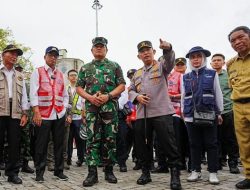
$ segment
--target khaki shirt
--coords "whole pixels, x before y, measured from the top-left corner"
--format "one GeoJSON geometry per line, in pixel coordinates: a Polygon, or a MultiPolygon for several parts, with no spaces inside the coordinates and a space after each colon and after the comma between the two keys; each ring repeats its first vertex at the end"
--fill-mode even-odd
{"type": "MultiPolygon", "coordinates": [[[[167,76],[171,71],[174,65],[175,56],[174,51],[164,51],[164,59],[160,62],[154,61],[154,63],[148,67],[143,67],[136,72],[131,82],[129,90],[129,100],[134,103],[139,103],[136,101],[136,97],[141,94],[147,94],[150,98],[150,103],[146,106],[147,112],[146,114],[148,118],[167,115],[176,113],[175,112],[168,94],[167,81],[167,76]]],[[[141,104],[137,104],[137,119],[141,119],[144,118],[144,106],[141,104]]]]}
{"type": "Polygon", "coordinates": [[[229,78],[229,85],[233,90],[231,95],[231,99],[234,100],[242,99],[246,98],[250,98],[250,52],[243,58],[238,56],[237,56],[228,61],[227,66],[227,70],[229,78]]]}

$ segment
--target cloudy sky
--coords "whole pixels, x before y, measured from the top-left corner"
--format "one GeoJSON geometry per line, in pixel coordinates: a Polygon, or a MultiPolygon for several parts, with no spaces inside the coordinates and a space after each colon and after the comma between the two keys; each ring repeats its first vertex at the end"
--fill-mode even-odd
{"type": "MultiPolygon", "coordinates": [[[[108,47],[109,51],[107,57],[118,62],[121,66],[125,73],[129,68],[139,68],[143,65],[137,58],[137,51],[136,47],[138,43],[143,40],[151,40],[157,52],[156,57],[161,55],[159,48],[159,37],[171,42],[176,53],[176,57],[184,56],[191,47],[198,45],[210,50],[213,54],[219,52],[225,54],[228,59],[235,55],[227,39],[227,34],[234,28],[240,25],[250,26],[250,0],[176,0],[172,1],[164,0],[99,0],[103,7],[99,12],[99,36],[105,36],[109,42],[108,47]]],[[[67,49],[69,57],[79,58],[87,62],[92,61],[91,46],[91,40],[96,36],[95,19],[95,12],[92,8],[93,0],[11,0],[7,1],[1,0],[0,23],[0,28],[8,28],[12,30],[16,41],[24,44],[32,48],[33,52],[32,60],[35,66],[39,66],[44,64],[43,59],[45,48],[50,45],[54,45],[61,49],[67,49]]]]}

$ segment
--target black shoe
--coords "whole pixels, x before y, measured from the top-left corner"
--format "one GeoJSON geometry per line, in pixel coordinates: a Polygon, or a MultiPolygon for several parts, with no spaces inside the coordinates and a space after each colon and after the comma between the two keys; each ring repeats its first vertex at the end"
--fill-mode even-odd
{"type": "Polygon", "coordinates": [[[97,183],[98,183],[97,168],[96,166],[88,166],[88,174],[87,178],[83,181],[83,185],[84,187],[88,187],[92,186],[97,183]]]}
{"type": "Polygon", "coordinates": [[[69,159],[68,158],[67,163],[69,166],[72,165],[72,161],[73,160],[69,159]]]}
{"type": "Polygon", "coordinates": [[[37,175],[35,179],[35,181],[37,181],[39,183],[43,183],[44,181],[44,179],[42,175],[37,175]]]}
{"type": "Polygon", "coordinates": [[[125,165],[121,165],[120,168],[120,172],[127,172],[127,166],[125,165]]]}
{"type": "Polygon", "coordinates": [[[117,183],[117,179],[114,174],[113,171],[113,166],[105,166],[105,180],[109,182],[110,183],[117,183]]]}
{"type": "Polygon", "coordinates": [[[250,189],[250,179],[245,179],[245,180],[238,182],[235,186],[239,189],[250,189]]]}
{"type": "Polygon", "coordinates": [[[178,169],[176,168],[171,168],[171,179],[170,186],[172,190],[180,190],[182,189],[180,179],[180,173],[178,169]]]}
{"type": "Polygon", "coordinates": [[[134,167],[133,166],[133,170],[140,170],[142,168],[140,164],[136,163],[134,167]]]}
{"type": "Polygon", "coordinates": [[[5,163],[1,162],[0,165],[0,170],[5,170],[5,163]]]}
{"type": "Polygon", "coordinates": [[[161,166],[157,166],[155,169],[151,170],[151,173],[169,173],[169,169],[167,167],[161,166]]]}
{"type": "Polygon", "coordinates": [[[23,166],[21,171],[25,173],[30,173],[30,174],[34,173],[34,170],[33,169],[28,166],[30,165],[26,165],[24,166],[23,166]]]}
{"type": "Polygon", "coordinates": [[[142,185],[144,185],[152,181],[151,176],[150,178],[150,173],[148,172],[143,172],[139,179],[137,180],[137,184],[142,185]]]}
{"type": "Polygon", "coordinates": [[[22,180],[17,176],[9,176],[8,178],[8,182],[10,182],[14,184],[22,184],[22,180]]]}
{"type": "Polygon", "coordinates": [[[240,172],[239,168],[236,166],[229,166],[229,169],[230,173],[235,174],[239,174],[240,172]]]}
{"type": "Polygon", "coordinates": [[[83,161],[78,159],[76,162],[76,164],[78,167],[82,166],[83,161]]]}
{"type": "Polygon", "coordinates": [[[58,173],[60,174],[54,174],[54,176],[56,176],[59,180],[64,181],[68,180],[68,177],[67,176],[63,174],[63,172],[58,173]]]}

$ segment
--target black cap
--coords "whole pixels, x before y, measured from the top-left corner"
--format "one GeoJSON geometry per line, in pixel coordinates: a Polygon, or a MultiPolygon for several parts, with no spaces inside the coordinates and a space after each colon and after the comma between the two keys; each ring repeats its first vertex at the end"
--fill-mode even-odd
{"type": "Polygon", "coordinates": [[[49,46],[47,49],[46,47],[45,54],[49,53],[54,52],[59,56],[59,51],[57,47],[53,46],[49,46]]]}
{"type": "Polygon", "coordinates": [[[131,76],[129,75],[134,75],[134,73],[138,70],[134,69],[129,69],[127,72],[127,77],[131,76]]]}
{"type": "Polygon", "coordinates": [[[13,51],[17,52],[18,56],[19,56],[23,55],[23,51],[19,48],[12,44],[8,45],[3,49],[2,54],[5,54],[3,53],[13,51]]]}
{"type": "Polygon", "coordinates": [[[175,59],[175,65],[179,63],[184,63],[185,65],[187,61],[186,60],[184,57],[180,57],[180,58],[175,59]]]}
{"type": "Polygon", "coordinates": [[[144,41],[140,42],[137,46],[138,50],[138,53],[142,48],[146,47],[151,48],[153,47],[151,42],[149,41],[144,41]]]}
{"type": "Polygon", "coordinates": [[[191,48],[187,54],[186,53],[186,58],[189,58],[189,55],[196,52],[203,52],[207,58],[208,57],[211,55],[210,51],[207,50],[199,46],[194,46],[196,47],[191,48]]]}
{"type": "Polygon", "coordinates": [[[106,38],[102,37],[97,37],[93,39],[92,42],[93,46],[96,46],[97,44],[101,44],[105,46],[107,46],[108,42],[108,40],[106,38]]]}

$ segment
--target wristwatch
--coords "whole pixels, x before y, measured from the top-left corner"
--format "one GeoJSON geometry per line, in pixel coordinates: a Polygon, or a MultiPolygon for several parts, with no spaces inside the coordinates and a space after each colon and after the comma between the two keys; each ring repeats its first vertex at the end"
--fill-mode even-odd
{"type": "Polygon", "coordinates": [[[112,96],[109,92],[108,94],[109,100],[112,100],[113,98],[113,94],[112,96]]]}

